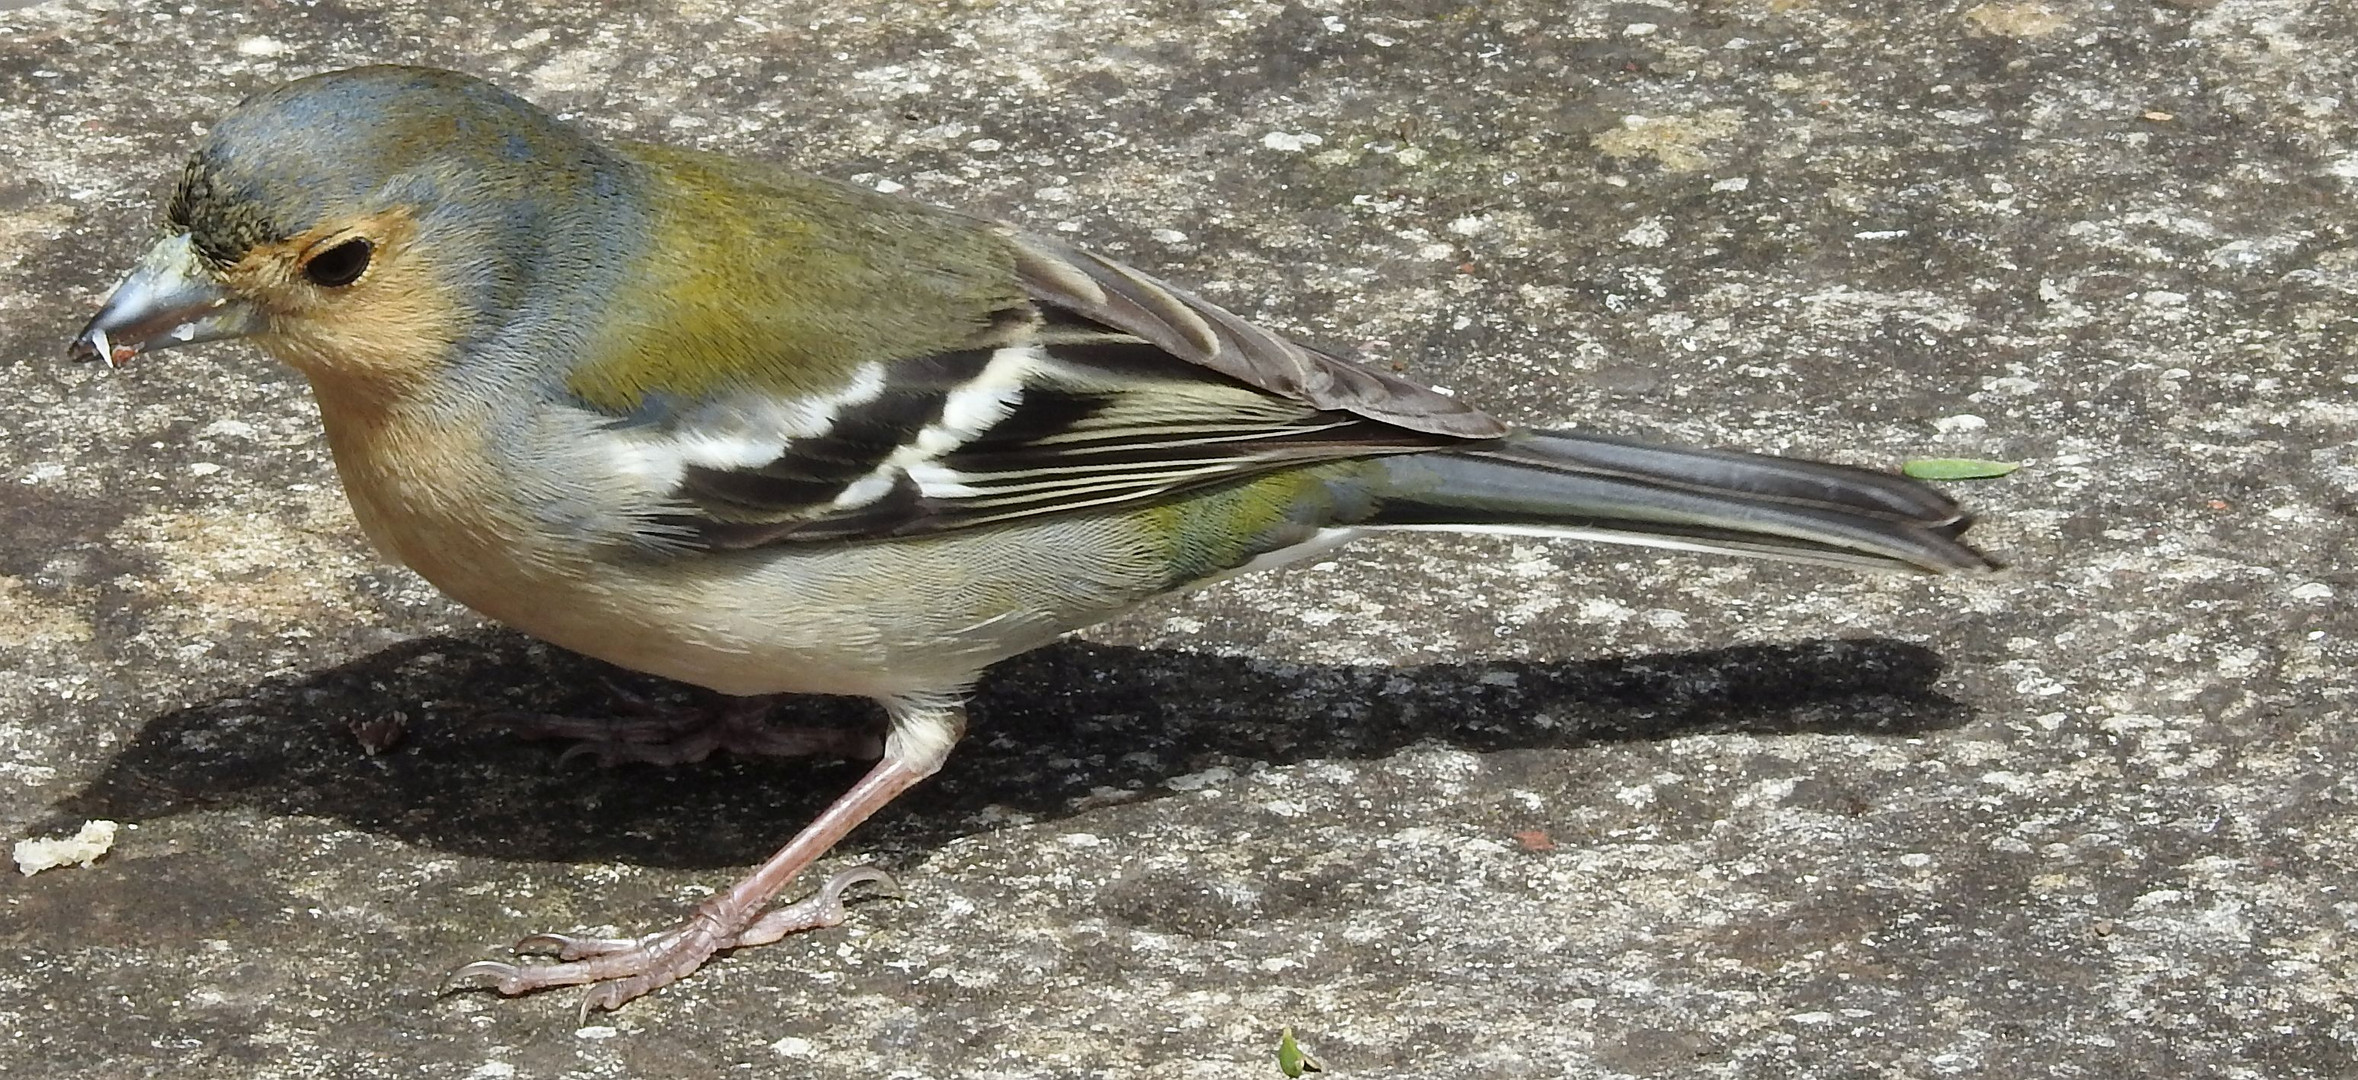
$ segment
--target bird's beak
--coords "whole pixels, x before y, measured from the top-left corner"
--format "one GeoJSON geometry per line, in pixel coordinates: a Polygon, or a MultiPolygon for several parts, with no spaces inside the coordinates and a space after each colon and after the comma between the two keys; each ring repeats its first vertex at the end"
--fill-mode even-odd
{"type": "Polygon", "coordinates": [[[103,359],[113,368],[148,350],[241,337],[259,328],[259,315],[253,306],[230,295],[197,256],[186,233],[161,239],[126,277],[69,347],[69,357],[79,360],[103,359]]]}

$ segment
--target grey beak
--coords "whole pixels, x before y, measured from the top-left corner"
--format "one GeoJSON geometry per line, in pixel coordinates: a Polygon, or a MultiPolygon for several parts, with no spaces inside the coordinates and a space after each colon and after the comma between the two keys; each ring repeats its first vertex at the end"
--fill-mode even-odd
{"type": "Polygon", "coordinates": [[[77,360],[104,360],[113,368],[142,352],[243,336],[260,328],[259,314],[251,305],[229,295],[195,254],[186,233],[160,240],[122,282],[68,348],[70,357],[77,360]]]}

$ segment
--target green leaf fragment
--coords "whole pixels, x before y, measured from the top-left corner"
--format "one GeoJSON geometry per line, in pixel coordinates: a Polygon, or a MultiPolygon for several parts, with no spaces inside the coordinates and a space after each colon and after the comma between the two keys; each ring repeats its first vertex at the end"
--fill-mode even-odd
{"type": "Polygon", "coordinates": [[[1902,464],[1901,472],[1908,477],[1926,480],[1975,480],[2002,477],[2020,469],[2020,463],[1954,458],[1910,459],[1902,464]]]}
{"type": "Polygon", "coordinates": [[[1281,1071],[1287,1078],[1299,1078],[1306,1072],[1324,1072],[1323,1068],[1317,1060],[1300,1049],[1290,1026],[1282,1028],[1276,1057],[1281,1071]]]}

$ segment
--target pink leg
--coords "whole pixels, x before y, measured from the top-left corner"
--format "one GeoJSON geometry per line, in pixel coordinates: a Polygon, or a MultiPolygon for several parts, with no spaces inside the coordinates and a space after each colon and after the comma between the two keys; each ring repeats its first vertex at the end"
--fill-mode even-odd
{"type": "Polygon", "coordinates": [[[891,879],[870,867],[840,873],[805,901],[765,914],[763,908],[797,876],[856,827],[909,788],[937,771],[964,729],[964,709],[955,699],[903,698],[885,702],[893,721],[880,763],[753,872],[726,891],[701,903],[686,920],[668,929],[633,939],[581,938],[550,934],[534,935],[517,943],[518,953],[554,953],[561,961],[553,964],[471,963],[453,973],[452,981],[474,980],[507,996],[556,986],[587,985],[581,1014],[612,1008],[689,975],[718,951],[772,942],[797,931],[836,925],[843,920],[841,894],[854,883],[891,879]]]}

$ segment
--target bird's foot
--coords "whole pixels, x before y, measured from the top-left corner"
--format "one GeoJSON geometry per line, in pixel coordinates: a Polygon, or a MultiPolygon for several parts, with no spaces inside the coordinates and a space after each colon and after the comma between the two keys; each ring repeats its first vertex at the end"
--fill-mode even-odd
{"type": "Polygon", "coordinates": [[[622,717],[586,718],[534,713],[507,713],[500,719],[524,738],[572,740],[572,744],[560,756],[560,764],[593,754],[602,766],[632,763],[671,765],[700,762],[719,749],[746,756],[781,757],[829,757],[868,761],[882,754],[882,738],[874,732],[804,725],[778,725],[768,722],[772,698],[733,698],[707,705],[680,705],[649,699],[608,682],[607,688],[622,705],[622,717]]]}
{"type": "Polygon", "coordinates": [[[586,985],[579,1016],[585,1021],[594,1011],[609,1010],[693,973],[716,953],[741,947],[769,944],[797,932],[840,925],[848,916],[843,895],[853,886],[873,882],[897,893],[895,879],[877,867],[865,866],[841,871],[802,901],[764,913],[754,909],[729,912],[726,893],[702,904],[686,920],[670,928],[636,938],[603,938],[541,933],[519,940],[513,948],[518,955],[554,956],[557,962],[544,964],[479,961],[456,969],[445,982],[452,988],[490,988],[507,997],[560,986],[586,985]]]}

